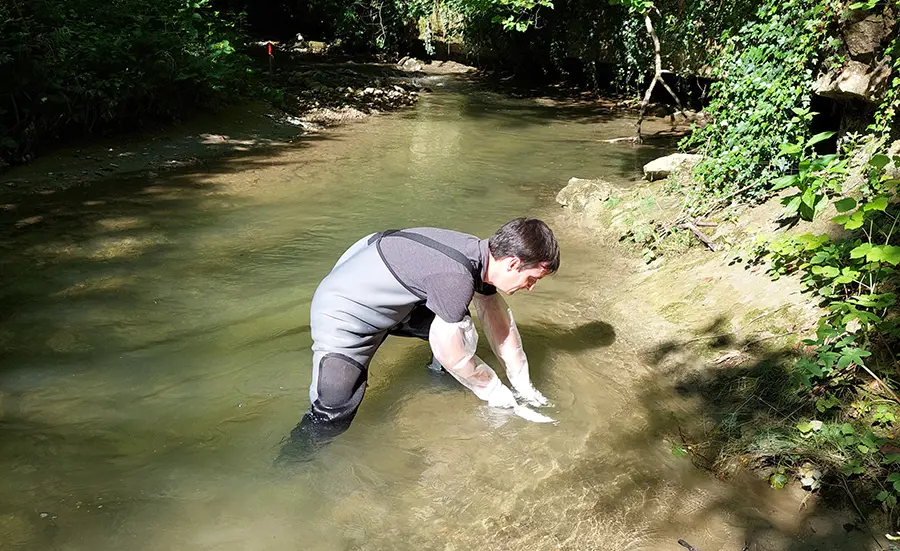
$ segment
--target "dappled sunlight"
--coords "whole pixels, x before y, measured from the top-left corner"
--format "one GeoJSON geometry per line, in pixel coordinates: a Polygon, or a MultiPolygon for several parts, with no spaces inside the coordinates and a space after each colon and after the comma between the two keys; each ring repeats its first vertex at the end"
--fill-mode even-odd
{"type": "Polygon", "coordinates": [[[44,220],[43,216],[37,215],[39,216],[33,216],[21,219],[16,222],[15,225],[16,228],[23,228],[31,225],[36,224],[44,220]]]}
{"type": "Polygon", "coordinates": [[[109,260],[119,258],[136,258],[144,254],[148,250],[170,242],[163,234],[154,234],[138,237],[102,237],[94,239],[89,246],[90,252],[88,258],[96,260],[109,260]]]}
{"type": "Polygon", "coordinates": [[[119,291],[126,289],[133,284],[133,278],[129,276],[124,276],[110,275],[96,277],[81,281],[57,292],[52,296],[61,297],[68,297],[73,298],[87,296],[93,294],[101,294],[119,291]]]}
{"type": "Polygon", "coordinates": [[[146,220],[139,217],[111,217],[113,218],[102,219],[97,221],[96,224],[101,228],[108,231],[122,231],[138,229],[146,226],[146,220]]]}

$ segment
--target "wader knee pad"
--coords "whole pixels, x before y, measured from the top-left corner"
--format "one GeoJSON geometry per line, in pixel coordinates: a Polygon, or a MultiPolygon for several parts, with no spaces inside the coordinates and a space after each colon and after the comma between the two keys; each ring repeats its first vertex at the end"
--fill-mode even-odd
{"type": "Polygon", "coordinates": [[[329,353],[322,358],[319,365],[316,387],[317,399],[312,403],[311,412],[317,421],[323,421],[332,422],[352,419],[363,398],[366,386],[367,376],[367,369],[356,361],[344,355],[336,353],[329,353]]]}

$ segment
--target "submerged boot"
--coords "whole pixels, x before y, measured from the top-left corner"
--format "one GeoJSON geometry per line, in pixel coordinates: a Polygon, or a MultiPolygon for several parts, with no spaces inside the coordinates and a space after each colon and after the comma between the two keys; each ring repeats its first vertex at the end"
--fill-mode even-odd
{"type": "Polygon", "coordinates": [[[314,458],[316,451],[324,447],[337,436],[347,430],[350,424],[350,420],[346,420],[331,422],[317,419],[307,411],[302,418],[298,425],[292,429],[288,438],[284,441],[281,449],[275,461],[276,465],[284,465],[309,462],[314,458]]]}
{"type": "Polygon", "coordinates": [[[441,373],[446,371],[437,359],[432,355],[430,362],[428,363],[426,367],[433,372],[437,373],[441,373]]]}

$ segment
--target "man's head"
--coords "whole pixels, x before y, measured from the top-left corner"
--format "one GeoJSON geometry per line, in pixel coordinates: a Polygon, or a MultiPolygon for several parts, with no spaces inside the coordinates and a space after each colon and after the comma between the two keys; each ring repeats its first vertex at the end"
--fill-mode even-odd
{"type": "Polygon", "coordinates": [[[504,293],[512,294],[521,289],[531,290],[541,278],[558,270],[560,262],[560,253],[558,244],[551,230],[545,223],[538,219],[518,218],[503,225],[487,242],[491,257],[488,268],[487,282],[495,286],[504,293]]]}

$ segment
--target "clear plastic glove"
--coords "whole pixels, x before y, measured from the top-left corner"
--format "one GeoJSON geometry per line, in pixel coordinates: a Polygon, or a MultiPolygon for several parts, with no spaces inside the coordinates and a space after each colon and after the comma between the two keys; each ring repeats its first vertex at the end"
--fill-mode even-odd
{"type": "Polygon", "coordinates": [[[545,396],[529,384],[527,387],[518,388],[517,393],[520,399],[524,402],[536,407],[540,407],[549,405],[549,402],[545,396]]]}
{"type": "Polygon", "coordinates": [[[510,390],[503,385],[496,373],[475,354],[478,336],[473,323],[469,317],[458,323],[446,323],[440,317],[436,317],[430,328],[429,340],[434,356],[449,373],[479,398],[499,407],[515,407],[515,399],[510,390]]]}
{"type": "Polygon", "coordinates": [[[503,362],[510,383],[522,400],[534,406],[543,406],[548,405],[548,400],[531,384],[528,361],[522,345],[522,341],[511,311],[500,295],[482,295],[476,294],[474,299],[475,305],[489,344],[497,357],[503,362]]]}
{"type": "Polygon", "coordinates": [[[503,384],[500,384],[495,387],[487,398],[488,405],[491,407],[504,408],[515,408],[518,404],[511,390],[503,384]]]}

